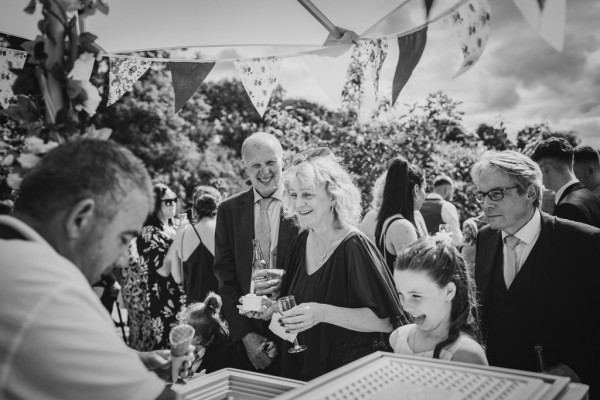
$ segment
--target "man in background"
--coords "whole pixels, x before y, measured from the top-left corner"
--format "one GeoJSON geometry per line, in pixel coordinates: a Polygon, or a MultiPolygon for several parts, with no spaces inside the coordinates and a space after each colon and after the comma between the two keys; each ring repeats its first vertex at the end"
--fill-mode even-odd
{"type": "Polygon", "coordinates": [[[463,236],[461,231],[459,218],[457,209],[451,202],[454,192],[453,180],[449,176],[441,175],[435,178],[433,184],[433,191],[427,195],[420,211],[426,223],[429,234],[432,235],[438,232],[440,224],[447,224],[452,235],[453,242],[457,247],[463,242],[463,236]]]}
{"type": "Polygon", "coordinates": [[[574,172],[577,179],[598,197],[600,198],[600,157],[597,150],[589,146],[577,146],[574,150],[574,172]]]}
{"type": "Polygon", "coordinates": [[[90,286],[121,256],[126,254],[128,244],[139,231],[150,209],[152,199],[150,178],[142,163],[128,150],[112,142],[86,139],[68,142],[49,151],[23,179],[12,216],[0,216],[0,342],[0,398],[8,400],[34,399],[51,400],[80,399],[174,399],[179,398],[151,369],[170,374],[165,352],[138,353],[128,348],[116,331],[112,319],[90,286]]]}
{"type": "Polygon", "coordinates": [[[554,214],[558,217],[580,222],[600,228],[600,199],[596,196],[579,181],[573,172],[574,154],[573,148],[564,138],[552,137],[540,143],[533,153],[532,158],[539,165],[542,172],[544,186],[555,192],[555,205],[554,214]]]}

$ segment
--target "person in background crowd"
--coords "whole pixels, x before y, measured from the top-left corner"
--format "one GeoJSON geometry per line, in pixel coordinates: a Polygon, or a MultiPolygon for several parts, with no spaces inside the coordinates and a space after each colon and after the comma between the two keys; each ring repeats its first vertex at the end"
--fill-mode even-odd
{"type": "Polygon", "coordinates": [[[217,209],[221,201],[221,194],[216,188],[209,186],[199,186],[194,191],[192,198],[192,210],[194,222],[185,228],[178,231],[172,245],[173,263],[173,276],[176,282],[183,285],[187,303],[190,304],[203,301],[210,292],[218,292],[218,282],[213,270],[214,260],[214,241],[217,209]]]}
{"type": "Polygon", "coordinates": [[[478,232],[481,228],[487,224],[486,216],[481,212],[478,216],[469,218],[464,221],[462,230],[463,236],[463,243],[459,248],[462,256],[471,274],[473,274],[475,265],[476,255],[476,240],[478,232]]]}
{"type": "Polygon", "coordinates": [[[158,183],[153,186],[154,200],[153,210],[148,217],[137,240],[137,247],[141,268],[147,279],[147,296],[155,340],[155,349],[164,349],[169,348],[169,336],[172,326],[177,324],[176,316],[185,302],[183,291],[175,281],[172,274],[172,257],[167,255],[176,233],[176,227],[174,223],[177,207],[177,196],[169,187],[162,183],[158,183]]]}
{"type": "Polygon", "coordinates": [[[600,199],[596,196],[577,179],[573,171],[574,152],[572,146],[564,138],[551,137],[539,144],[531,158],[539,164],[543,178],[543,185],[556,192],[554,216],[580,222],[600,228],[600,199]]]}
{"type": "Polygon", "coordinates": [[[411,315],[414,323],[399,327],[390,335],[390,343],[395,353],[471,363],[483,365],[488,365],[484,349],[480,344],[481,338],[477,308],[475,283],[458,250],[447,238],[438,237],[420,239],[406,247],[398,256],[394,272],[394,278],[402,306],[407,314],[411,315]]]}
{"type": "Polygon", "coordinates": [[[425,191],[426,183],[424,175],[419,168],[401,157],[396,157],[390,164],[387,171],[382,200],[377,219],[375,234],[378,248],[385,257],[388,267],[392,271],[396,256],[404,247],[422,237],[427,236],[427,229],[420,213],[416,216],[425,199],[425,191]]]}
{"type": "Polygon", "coordinates": [[[574,168],[573,166],[574,173],[578,180],[583,184],[598,197],[600,197],[600,156],[597,150],[589,146],[577,146],[574,150],[574,168]]]}
{"type": "Polygon", "coordinates": [[[195,332],[194,344],[197,356],[192,369],[194,372],[205,370],[207,374],[229,366],[228,364],[231,359],[230,349],[229,332],[226,322],[222,319],[220,314],[222,305],[222,301],[220,296],[213,292],[209,292],[203,301],[193,303],[183,309],[177,319],[182,323],[188,324],[194,328],[195,332]]]}
{"type": "Polygon", "coordinates": [[[383,196],[383,190],[387,173],[385,172],[377,178],[372,189],[372,196],[371,207],[365,214],[358,226],[361,231],[374,243],[376,243],[375,232],[377,221],[377,217],[383,196]]]}
{"type": "MultiPolygon", "coordinates": [[[[374,244],[356,228],[360,214],[360,192],[353,183],[350,174],[339,164],[339,160],[326,148],[316,148],[296,155],[286,167],[283,177],[285,189],[284,208],[287,215],[297,221],[301,231],[292,243],[284,265],[286,272],[283,280],[282,295],[294,295],[297,305],[279,321],[290,333],[298,333],[298,343],[308,346],[301,356],[288,353],[291,343],[286,341],[281,346],[283,376],[304,380],[312,379],[375,351],[391,351],[388,342],[388,335],[393,328],[406,321],[395,292],[391,274],[374,244]]],[[[265,300],[268,310],[260,317],[269,319],[279,308],[277,302],[265,300]]]]}
{"type": "Polygon", "coordinates": [[[481,204],[489,225],[480,229],[477,240],[475,276],[481,302],[482,322],[486,351],[490,365],[501,367],[566,375],[590,385],[591,394],[595,392],[594,385],[598,383],[597,368],[600,352],[597,342],[598,334],[598,300],[596,292],[600,276],[598,265],[600,258],[600,229],[587,225],[547,215],[539,211],[541,197],[542,175],[539,166],[528,157],[515,151],[485,152],[481,160],[474,165],[471,174],[478,191],[474,199],[481,204]]]}
{"type": "Polygon", "coordinates": [[[263,132],[257,132],[246,138],[242,145],[242,162],[253,187],[224,200],[218,207],[215,238],[215,258],[214,271],[219,283],[219,289],[223,302],[223,311],[230,328],[231,339],[238,350],[238,357],[234,363],[237,368],[252,370],[263,370],[267,373],[279,374],[279,366],[276,359],[270,358],[263,350],[263,343],[276,336],[268,330],[268,324],[258,320],[251,320],[239,314],[237,306],[240,297],[249,292],[252,275],[252,239],[258,239],[266,262],[273,268],[262,271],[269,279],[264,282],[257,282],[255,286],[257,295],[277,295],[280,290],[283,271],[282,263],[286,256],[291,239],[298,233],[292,221],[282,218],[281,203],[283,196],[281,181],[283,150],[276,136],[263,132]]]}
{"type": "Polygon", "coordinates": [[[428,233],[432,235],[438,232],[441,224],[448,224],[452,236],[453,242],[457,247],[461,244],[463,240],[458,212],[455,206],[451,202],[454,192],[454,184],[452,179],[446,175],[441,175],[436,177],[433,183],[433,189],[432,193],[427,194],[425,201],[419,210],[423,217],[427,226],[428,233]]]}
{"type": "Polygon", "coordinates": [[[122,291],[121,291],[124,304],[127,310],[127,324],[129,328],[127,343],[129,347],[139,351],[149,351],[156,348],[156,340],[153,327],[152,319],[147,298],[148,291],[147,278],[148,270],[143,270],[140,261],[140,257],[137,248],[137,237],[130,241],[128,248],[128,258],[126,263],[121,267],[122,277],[121,283],[122,291]]]}
{"type": "Polygon", "coordinates": [[[67,142],[49,151],[25,177],[21,185],[13,216],[0,216],[0,342],[0,398],[8,400],[35,399],[172,399],[180,397],[147,368],[170,375],[168,352],[139,353],[127,348],[117,333],[112,320],[90,286],[125,252],[128,244],[138,232],[150,208],[151,198],[151,185],[149,176],[141,161],[128,150],[110,141],[84,139],[67,142]]]}

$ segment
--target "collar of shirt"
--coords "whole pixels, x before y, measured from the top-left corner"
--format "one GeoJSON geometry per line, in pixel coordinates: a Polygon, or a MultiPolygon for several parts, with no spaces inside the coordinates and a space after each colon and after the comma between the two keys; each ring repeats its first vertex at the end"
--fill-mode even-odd
{"type": "Polygon", "coordinates": [[[576,178],[574,178],[561,187],[555,194],[555,204],[558,204],[558,202],[565,190],[570,186],[580,181],[576,178]]]}
{"type": "MultiPolygon", "coordinates": [[[[280,185],[277,189],[270,197],[279,201],[282,201],[283,197],[283,185],[280,185]]],[[[254,199],[254,203],[256,203],[260,201],[260,200],[264,198],[259,194],[255,188],[253,188],[254,199]]]]}
{"type": "MultiPolygon", "coordinates": [[[[529,245],[535,241],[539,235],[541,228],[541,219],[540,210],[536,209],[531,219],[517,232],[513,235],[516,237],[527,245],[529,245]]],[[[508,236],[507,232],[502,231],[502,237],[503,241],[506,236],[508,236]]]]}
{"type": "Polygon", "coordinates": [[[444,200],[442,196],[436,193],[430,193],[426,195],[426,199],[435,199],[444,200]]]}

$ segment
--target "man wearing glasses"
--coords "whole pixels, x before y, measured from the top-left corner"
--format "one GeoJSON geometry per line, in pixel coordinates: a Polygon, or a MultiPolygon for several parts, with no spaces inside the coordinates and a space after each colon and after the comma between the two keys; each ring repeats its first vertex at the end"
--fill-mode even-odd
{"type": "Polygon", "coordinates": [[[598,319],[598,298],[595,293],[599,275],[598,261],[600,257],[600,229],[551,216],[539,210],[542,190],[542,176],[539,166],[525,155],[513,151],[485,152],[480,161],[474,165],[471,175],[477,187],[475,199],[480,204],[488,222],[480,231],[477,238],[475,276],[480,296],[483,328],[489,365],[538,372],[542,371],[577,378],[589,385],[598,380],[594,373],[600,354],[596,343],[598,319]]]}
{"type": "Polygon", "coordinates": [[[251,370],[260,370],[265,373],[278,374],[278,363],[271,358],[268,351],[270,339],[275,339],[268,328],[268,324],[261,320],[251,319],[239,314],[238,306],[240,297],[249,293],[252,274],[253,238],[258,240],[266,265],[271,268],[262,272],[268,279],[262,282],[255,281],[255,294],[260,295],[272,295],[277,296],[280,289],[283,270],[282,266],[290,241],[297,233],[297,229],[291,220],[282,219],[281,202],[283,195],[283,186],[281,180],[283,157],[283,150],[276,136],[263,132],[257,132],[247,137],[242,146],[242,160],[252,187],[227,199],[220,204],[217,214],[215,238],[215,258],[214,271],[219,283],[219,288],[223,301],[223,311],[228,322],[232,341],[237,349],[237,358],[233,363],[233,367],[251,370]]]}

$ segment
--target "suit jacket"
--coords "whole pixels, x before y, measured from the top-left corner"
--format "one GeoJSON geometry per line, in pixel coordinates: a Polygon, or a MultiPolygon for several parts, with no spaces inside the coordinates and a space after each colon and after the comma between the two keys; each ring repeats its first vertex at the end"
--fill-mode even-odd
{"type": "MultiPolygon", "coordinates": [[[[254,236],[254,196],[252,188],[233,196],[222,202],[218,208],[215,237],[215,256],[214,271],[219,283],[219,289],[223,302],[223,311],[228,322],[232,341],[238,341],[250,332],[255,332],[265,335],[265,328],[262,321],[241,316],[236,306],[239,302],[239,298],[249,291],[252,268],[252,240],[254,236]]],[[[298,230],[291,220],[285,219],[281,216],[277,248],[277,268],[283,268],[282,264],[285,259],[291,239],[297,234],[298,230]]]]}
{"type": "MultiPolygon", "coordinates": [[[[532,268],[534,286],[531,287],[533,302],[533,310],[529,328],[533,329],[536,343],[531,343],[531,349],[536,344],[543,344],[548,366],[563,363],[571,367],[587,385],[598,381],[597,366],[600,359],[600,347],[597,342],[599,331],[597,327],[600,320],[598,288],[600,265],[600,230],[591,226],[554,217],[541,212],[542,223],[540,235],[526,262],[528,268],[532,268]]],[[[490,308],[490,293],[492,289],[492,279],[503,267],[503,254],[501,232],[493,230],[487,225],[478,233],[476,256],[475,277],[480,297],[482,326],[485,338],[489,333],[487,327],[490,316],[486,314],[490,308]]],[[[514,339],[510,336],[501,339],[509,342],[514,339]]],[[[521,354],[516,354],[509,357],[519,358],[521,354]]]]}
{"type": "Polygon", "coordinates": [[[562,195],[557,204],[554,211],[554,215],[558,217],[580,222],[600,228],[600,199],[582,184],[577,182],[567,188],[562,195]]]}

